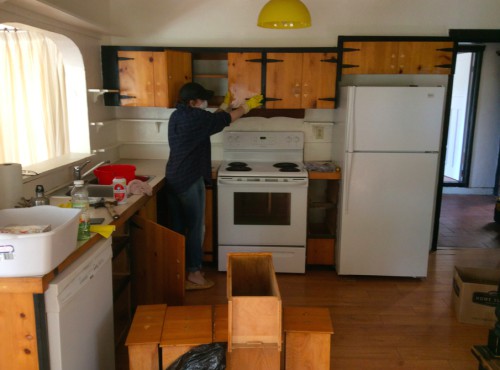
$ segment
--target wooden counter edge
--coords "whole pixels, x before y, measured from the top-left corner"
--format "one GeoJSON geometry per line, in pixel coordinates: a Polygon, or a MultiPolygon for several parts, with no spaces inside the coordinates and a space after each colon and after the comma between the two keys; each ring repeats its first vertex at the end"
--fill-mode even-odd
{"type": "Polygon", "coordinates": [[[334,172],[325,172],[309,171],[308,173],[309,179],[314,180],[323,180],[321,179],[328,180],[337,180],[341,179],[341,173],[340,171],[334,172]]]}

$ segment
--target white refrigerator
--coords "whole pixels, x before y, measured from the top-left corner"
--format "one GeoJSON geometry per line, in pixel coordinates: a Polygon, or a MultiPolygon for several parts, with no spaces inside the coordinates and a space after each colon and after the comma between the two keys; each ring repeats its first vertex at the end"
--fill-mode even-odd
{"type": "Polygon", "coordinates": [[[445,95],[445,87],[400,87],[350,86],[341,88],[341,99],[333,132],[334,141],[332,159],[342,165],[342,174],[336,252],[336,270],[339,275],[361,275],[419,277],[427,276],[428,255],[431,248],[437,186],[445,95]]]}

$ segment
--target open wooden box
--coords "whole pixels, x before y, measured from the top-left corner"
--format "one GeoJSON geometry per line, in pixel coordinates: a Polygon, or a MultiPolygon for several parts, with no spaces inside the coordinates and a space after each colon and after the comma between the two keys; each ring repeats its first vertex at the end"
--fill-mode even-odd
{"type": "Polygon", "coordinates": [[[282,303],[274,269],[271,253],[228,253],[227,280],[228,316],[228,352],[240,348],[273,348],[280,352],[282,337],[282,303]]]}

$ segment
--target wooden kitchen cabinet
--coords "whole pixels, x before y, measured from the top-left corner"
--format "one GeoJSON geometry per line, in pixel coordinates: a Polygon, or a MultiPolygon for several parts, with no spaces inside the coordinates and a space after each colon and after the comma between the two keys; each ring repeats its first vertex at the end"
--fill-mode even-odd
{"type": "Polygon", "coordinates": [[[133,305],[157,304],[182,305],[184,298],[185,266],[185,243],[184,236],[158,224],[140,215],[136,215],[131,218],[130,227],[132,258],[132,287],[134,300],[133,305]]]}
{"type": "Polygon", "coordinates": [[[206,188],[205,214],[205,229],[203,245],[203,260],[207,262],[214,262],[214,253],[215,255],[214,246],[214,211],[215,211],[213,206],[214,202],[214,193],[213,188],[206,188]]]}
{"type": "Polygon", "coordinates": [[[131,299],[131,282],[130,259],[130,238],[124,225],[114,232],[112,238],[112,248],[113,252],[112,263],[113,301],[114,331],[115,331],[115,346],[117,346],[124,338],[132,319],[132,315],[133,311],[131,299]]]}
{"type": "Polygon", "coordinates": [[[453,42],[449,41],[349,41],[343,42],[342,49],[342,74],[450,74],[453,60],[453,42]]]}
{"type": "Polygon", "coordinates": [[[324,108],[333,109],[335,100],[337,57],[336,53],[267,53],[266,64],[266,108],[275,109],[309,109],[324,108]]]}
{"type": "Polygon", "coordinates": [[[263,93],[262,88],[262,79],[263,53],[259,52],[230,52],[228,55],[228,83],[229,89],[233,88],[242,89],[247,93],[248,97],[257,94],[263,93]]]}
{"type": "Polygon", "coordinates": [[[265,107],[269,109],[300,109],[317,108],[334,109],[336,82],[336,53],[308,52],[286,53],[278,52],[239,52],[237,53],[228,53],[228,71],[229,87],[236,85],[244,89],[248,97],[260,93],[264,94],[266,99],[265,107]],[[266,75],[265,86],[262,85],[262,75],[266,75]]]}
{"type": "Polygon", "coordinates": [[[334,258],[337,222],[337,210],[339,187],[340,172],[316,172],[310,171],[309,176],[308,203],[308,225],[307,238],[306,261],[307,265],[324,265],[333,266],[335,262],[334,258]]]}
{"type": "MultiPolygon", "coordinates": [[[[163,107],[174,107],[177,101],[179,88],[185,83],[192,81],[192,74],[191,53],[181,51],[165,50],[161,51],[133,50],[117,50],[116,61],[118,65],[118,84],[119,94],[118,101],[120,106],[163,107]]],[[[105,61],[103,60],[103,74],[106,82],[106,74],[110,73],[104,65],[105,61]]]]}

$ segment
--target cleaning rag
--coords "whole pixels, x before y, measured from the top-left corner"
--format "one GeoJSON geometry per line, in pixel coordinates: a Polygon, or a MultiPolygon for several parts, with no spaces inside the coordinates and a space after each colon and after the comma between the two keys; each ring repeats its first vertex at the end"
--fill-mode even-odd
{"type": "Polygon", "coordinates": [[[152,187],[146,182],[136,179],[134,179],[128,183],[128,193],[130,194],[141,195],[145,194],[149,196],[153,195],[152,194],[152,187]]]}

